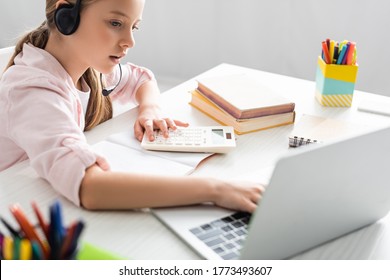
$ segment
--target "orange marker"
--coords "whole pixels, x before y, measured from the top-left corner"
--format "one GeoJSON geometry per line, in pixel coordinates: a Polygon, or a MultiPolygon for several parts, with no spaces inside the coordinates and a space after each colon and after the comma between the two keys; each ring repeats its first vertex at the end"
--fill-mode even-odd
{"type": "Polygon", "coordinates": [[[354,55],[356,44],[355,42],[350,42],[350,47],[349,47],[346,60],[346,64],[348,65],[352,65],[354,55]]]}
{"type": "Polygon", "coordinates": [[[34,228],[30,223],[25,215],[21,209],[18,205],[14,205],[10,207],[11,214],[12,213],[13,214],[19,224],[25,235],[31,242],[34,241],[38,242],[39,245],[44,253],[44,254],[47,258],[49,255],[49,249],[44,243],[41,239],[36,232],[34,228]]]}
{"type": "Polygon", "coordinates": [[[37,217],[41,228],[45,235],[47,240],[49,240],[49,227],[47,223],[45,221],[42,214],[39,209],[36,203],[34,202],[32,202],[32,207],[37,217]]]}
{"type": "Polygon", "coordinates": [[[322,41],[322,48],[324,53],[324,57],[325,63],[329,64],[331,63],[330,58],[329,50],[327,44],[327,42],[326,41],[322,41]]]}

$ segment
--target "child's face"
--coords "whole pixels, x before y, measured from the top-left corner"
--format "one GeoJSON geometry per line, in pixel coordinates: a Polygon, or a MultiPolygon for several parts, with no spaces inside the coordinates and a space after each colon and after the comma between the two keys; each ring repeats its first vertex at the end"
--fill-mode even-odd
{"type": "Polygon", "coordinates": [[[74,41],[76,49],[81,59],[89,66],[103,73],[108,73],[112,71],[114,67],[118,64],[120,60],[126,53],[128,48],[133,47],[135,43],[133,33],[138,27],[141,20],[144,4],[144,0],[99,0],[94,3],[86,7],[81,13],[80,25],[77,31],[74,35],[74,41]]]}

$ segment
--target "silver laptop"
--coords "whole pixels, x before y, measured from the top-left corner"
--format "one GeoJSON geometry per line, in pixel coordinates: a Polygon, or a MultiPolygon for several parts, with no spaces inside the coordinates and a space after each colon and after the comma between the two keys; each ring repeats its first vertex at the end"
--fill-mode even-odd
{"type": "Polygon", "coordinates": [[[265,194],[254,214],[236,213],[209,205],[153,209],[153,213],[197,252],[206,259],[282,259],[287,258],[335,238],[370,224],[384,216],[390,211],[390,173],[388,168],[390,159],[390,127],[378,129],[347,139],[325,144],[314,144],[294,149],[278,160],[273,171],[265,194]]]}

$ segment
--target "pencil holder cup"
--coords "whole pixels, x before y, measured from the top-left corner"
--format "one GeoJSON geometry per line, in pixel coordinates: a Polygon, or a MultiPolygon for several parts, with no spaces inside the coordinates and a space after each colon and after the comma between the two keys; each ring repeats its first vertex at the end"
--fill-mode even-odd
{"type": "Polygon", "coordinates": [[[315,96],[321,105],[331,107],[351,107],[354,90],[358,69],[358,65],[349,65],[327,64],[319,55],[318,60],[316,76],[316,89],[315,96]]]}

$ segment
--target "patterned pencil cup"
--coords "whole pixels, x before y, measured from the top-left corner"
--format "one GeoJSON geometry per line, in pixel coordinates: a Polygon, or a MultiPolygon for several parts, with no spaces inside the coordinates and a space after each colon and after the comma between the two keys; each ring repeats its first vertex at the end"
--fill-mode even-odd
{"type": "Polygon", "coordinates": [[[318,60],[316,76],[316,97],[320,104],[324,106],[335,107],[351,107],[354,90],[358,69],[358,65],[349,65],[327,64],[323,60],[319,55],[318,60]]]}

